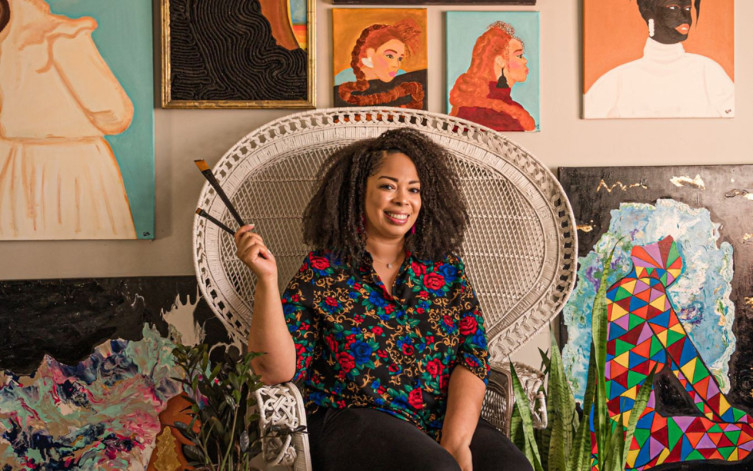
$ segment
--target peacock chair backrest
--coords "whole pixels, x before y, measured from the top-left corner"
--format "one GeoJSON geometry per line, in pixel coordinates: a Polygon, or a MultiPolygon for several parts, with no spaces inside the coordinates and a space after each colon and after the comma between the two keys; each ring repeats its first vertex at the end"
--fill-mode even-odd
{"type": "MultiPolygon", "coordinates": [[[[278,119],[248,134],[229,150],[214,167],[213,172],[245,222],[253,222],[277,260],[281,291],[299,267],[309,248],[302,243],[302,213],[313,191],[316,173],[321,163],[336,150],[356,140],[376,136],[389,129],[407,126],[418,130],[451,151],[469,208],[470,224],[461,253],[484,313],[492,363],[503,362],[557,314],[566,301],[574,285],[577,247],[574,219],[567,197],[553,174],[534,157],[498,133],[468,121],[429,112],[386,108],[336,108],[297,113],[278,119]]],[[[245,345],[253,310],[254,276],[236,256],[233,237],[198,215],[194,222],[193,254],[197,276],[204,297],[227,328],[234,340],[245,345]]],[[[238,226],[213,188],[205,183],[198,205],[231,228],[238,226]]]]}

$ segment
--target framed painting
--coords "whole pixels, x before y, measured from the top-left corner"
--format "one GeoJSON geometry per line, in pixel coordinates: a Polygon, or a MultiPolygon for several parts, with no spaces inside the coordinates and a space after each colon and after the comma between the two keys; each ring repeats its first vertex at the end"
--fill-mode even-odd
{"type": "Polygon", "coordinates": [[[564,335],[563,361],[577,400],[583,399],[591,338],[591,314],[602,272],[607,269],[606,301],[608,310],[607,383],[609,413],[613,420],[623,414],[626,421],[637,392],[654,366],[657,370],[649,403],[638,420],[638,426],[628,454],[628,468],[642,470],[653,468],[693,470],[748,470],[753,441],[753,290],[750,283],[753,273],[753,223],[748,216],[753,206],[753,165],[716,166],[617,167],[560,168],[558,176],[572,204],[578,227],[579,252],[577,285],[563,311],[564,335]],[[609,266],[603,266],[614,247],[613,257],[609,266]]]}
{"type": "Polygon", "coordinates": [[[697,0],[642,0],[619,2],[606,2],[599,0],[583,0],[583,117],[587,119],[625,118],[732,118],[735,114],[734,59],[734,0],[717,0],[713,2],[697,0]]]}
{"type": "Polygon", "coordinates": [[[336,8],[332,10],[333,22],[333,48],[334,106],[372,106],[376,105],[395,106],[427,110],[427,9],[346,9],[336,8]]]}
{"type": "Polygon", "coordinates": [[[447,110],[448,114],[473,121],[499,131],[538,131],[540,127],[540,37],[538,12],[479,11],[475,12],[449,11],[446,15],[446,36],[447,110]]]}
{"type": "Polygon", "coordinates": [[[149,0],[103,4],[97,0],[13,0],[0,10],[0,169],[0,240],[81,239],[150,239],[154,237],[154,149],[152,39],[152,8],[149,0]]]}
{"type": "Polygon", "coordinates": [[[185,0],[162,0],[162,108],[315,108],[315,0],[227,0],[213,1],[210,8],[208,3],[185,0]]]}

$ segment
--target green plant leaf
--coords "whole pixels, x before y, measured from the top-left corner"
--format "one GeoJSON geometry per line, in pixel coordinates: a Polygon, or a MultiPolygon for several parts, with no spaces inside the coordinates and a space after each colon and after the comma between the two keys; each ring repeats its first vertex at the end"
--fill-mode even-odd
{"type": "Polygon", "coordinates": [[[529,406],[529,399],[523,387],[511,361],[510,366],[513,390],[515,399],[515,407],[518,411],[520,416],[524,440],[524,446],[522,450],[531,463],[535,471],[543,471],[540,457],[538,447],[535,440],[533,429],[533,423],[529,406]]]}
{"type": "Polygon", "coordinates": [[[201,449],[192,445],[182,445],[182,450],[184,455],[188,460],[192,460],[201,463],[206,463],[206,458],[204,454],[201,449]]]}
{"type": "Polygon", "coordinates": [[[625,437],[623,451],[623,468],[628,458],[629,450],[637,425],[639,419],[646,407],[653,387],[653,381],[657,365],[655,364],[650,373],[641,386],[636,396],[630,415],[625,433],[625,437]]]}
{"type": "Polygon", "coordinates": [[[573,438],[573,423],[577,414],[575,408],[575,401],[564,371],[564,367],[554,333],[550,332],[551,339],[548,388],[548,406],[551,434],[547,449],[548,455],[547,463],[549,471],[566,471],[567,465],[567,455],[572,448],[573,438]]]}
{"type": "Polygon", "coordinates": [[[605,375],[608,315],[607,300],[606,296],[608,279],[612,258],[617,245],[615,244],[602,266],[599,287],[595,296],[592,309],[592,350],[595,346],[596,378],[596,386],[594,416],[594,427],[600,463],[605,463],[610,451],[608,445],[611,434],[611,428],[608,423],[609,419],[606,400],[606,392],[605,375]]]}
{"type": "Polygon", "coordinates": [[[596,381],[596,373],[595,350],[592,343],[591,345],[588,371],[587,376],[587,387],[584,396],[583,415],[573,441],[572,449],[573,451],[569,457],[567,471],[591,471],[590,463],[592,450],[592,443],[590,431],[590,421],[589,419],[595,397],[596,381]]]}

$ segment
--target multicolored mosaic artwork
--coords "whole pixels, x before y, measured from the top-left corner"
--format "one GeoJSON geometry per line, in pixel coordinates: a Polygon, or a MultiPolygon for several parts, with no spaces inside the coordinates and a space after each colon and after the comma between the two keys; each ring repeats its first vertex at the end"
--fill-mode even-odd
{"type": "Polygon", "coordinates": [[[641,470],[666,463],[715,459],[736,462],[748,456],[753,448],[753,429],[751,416],[741,410],[731,406],[682,325],[666,290],[683,272],[683,264],[680,251],[671,235],[655,243],[642,246],[635,245],[631,253],[634,269],[607,290],[609,320],[606,370],[608,407],[612,420],[618,420],[621,415],[626,426],[638,391],[652,369],[669,368],[692,400],[699,414],[666,416],[657,411],[655,392],[651,393],[648,405],[640,418],[628,456],[628,468],[641,470]]]}

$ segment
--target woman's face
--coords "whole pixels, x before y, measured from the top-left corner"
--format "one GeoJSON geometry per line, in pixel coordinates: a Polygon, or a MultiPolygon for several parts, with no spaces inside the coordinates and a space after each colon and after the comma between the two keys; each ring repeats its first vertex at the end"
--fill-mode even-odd
{"type": "Polygon", "coordinates": [[[384,43],[376,49],[371,48],[367,49],[367,56],[373,65],[373,68],[363,68],[368,80],[374,79],[378,79],[384,82],[391,82],[397,74],[400,69],[405,56],[405,44],[398,39],[393,39],[384,43]]]}
{"type": "Polygon", "coordinates": [[[504,74],[509,87],[512,87],[515,83],[525,81],[529,72],[527,65],[527,60],[524,56],[523,43],[519,40],[514,38],[508,43],[507,50],[507,60],[502,60],[504,65],[501,72],[504,74]]]}
{"type": "Polygon", "coordinates": [[[384,155],[380,168],[367,179],[365,200],[366,232],[369,238],[395,239],[404,237],[409,230],[414,226],[421,208],[421,186],[415,165],[409,157],[400,152],[395,152],[384,155]]]}
{"type": "Polygon", "coordinates": [[[687,39],[690,27],[692,25],[691,4],[691,0],[657,0],[656,5],[653,11],[654,25],[654,34],[653,39],[661,43],[668,44],[678,43],[687,39]]]}

